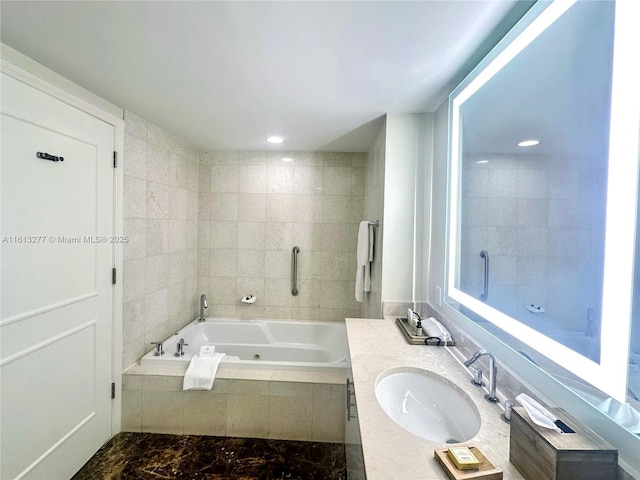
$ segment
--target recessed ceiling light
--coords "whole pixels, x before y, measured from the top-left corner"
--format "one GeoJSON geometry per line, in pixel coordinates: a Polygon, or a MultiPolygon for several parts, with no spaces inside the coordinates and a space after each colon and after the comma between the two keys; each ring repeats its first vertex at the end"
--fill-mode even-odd
{"type": "Polygon", "coordinates": [[[538,145],[541,142],[538,140],[532,139],[530,140],[524,140],[518,143],[517,145],[520,147],[529,147],[538,145]]]}
{"type": "Polygon", "coordinates": [[[281,159],[284,162],[293,162],[294,160],[294,159],[289,157],[285,157],[281,159]]]}
{"type": "Polygon", "coordinates": [[[271,144],[280,144],[284,143],[284,139],[282,137],[276,136],[270,136],[266,138],[266,141],[271,144]]]}

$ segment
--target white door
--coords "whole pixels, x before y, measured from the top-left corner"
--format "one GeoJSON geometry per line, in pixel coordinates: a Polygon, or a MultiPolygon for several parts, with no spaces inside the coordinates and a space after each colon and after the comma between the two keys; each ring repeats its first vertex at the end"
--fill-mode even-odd
{"type": "Polygon", "coordinates": [[[1,464],[0,479],[69,479],[111,436],[112,284],[113,246],[109,238],[113,231],[113,171],[114,127],[58,100],[7,75],[1,74],[1,195],[0,374],[1,378],[0,407],[1,464]],[[37,157],[38,152],[64,158],[57,162],[37,157]]]}

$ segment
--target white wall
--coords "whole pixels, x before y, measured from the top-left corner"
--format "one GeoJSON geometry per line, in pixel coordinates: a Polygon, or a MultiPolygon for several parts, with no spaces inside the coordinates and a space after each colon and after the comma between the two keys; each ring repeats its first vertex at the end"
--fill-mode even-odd
{"type": "Polygon", "coordinates": [[[435,292],[436,287],[440,287],[444,293],[445,277],[445,257],[446,235],[447,179],[448,169],[447,165],[448,143],[447,139],[448,125],[448,103],[444,102],[434,114],[433,135],[433,149],[431,175],[431,209],[430,244],[423,244],[423,250],[429,250],[429,282],[423,286],[422,296],[432,305],[436,305],[435,301],[436,297],[435,292]]]}
{"type": "Polygon", "coordinates": [[[430,243],[432,179],[433,148],[434,132],[434,115],[430,113],[424,115],[424,121],[421,127],[422,139],[418,144],[418,156],[415,181],[416,188],[415,195],[415,215],[416,219],[415,228],[414,284],[413,298],[414,308],[422,313],[419,305],[427,302],[426,292],[429,276],[429,250],[422,247],[430,243]]]}
{"type": "Polygon", "coordinates": [[[425,114],[396,114],[387,116],[386,125],[384,209],[384,238],[383,253],[382,302],[412,303],[413,299],[414,277],[414,262],[416,210],[416,177],[418,173],[418,164],[425,152],[424,145],[427,118],[425,114]]]}
{"type": "Polygon", "coordinates": [[[0,55],[2,60],[18,67],[23,70],[28,72],[43,81],[55,86],[104,111],[121,119],[123,118],[123,109],[109,102],[60,75],[10,47],[0,42],[0,55]]]}
{"type": "Polygon", "coordinates": [[[381,225],[375,230],[374,259],[371,265],[371,292],[364,295],[362,306],[362,317],[367,318],[380,318],[382,314],[382,257],[384,238],[384,212],[385,158],[386,128],[385,121],[376,136],[367,154],[366,166],[364,219],[375,221],[379,220],[381,225]]]}

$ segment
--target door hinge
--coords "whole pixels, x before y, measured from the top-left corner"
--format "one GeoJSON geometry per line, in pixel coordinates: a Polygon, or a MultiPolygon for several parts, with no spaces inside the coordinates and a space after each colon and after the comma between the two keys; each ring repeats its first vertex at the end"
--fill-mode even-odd
{"type": "Polygon", "coordinates": [[[113,153],[113,168],[117,168],[117,153],[115,150],[113,153]]]}
{"type": "Polygon", "coordinates": [[[116,283],[116,268],[112,268],[112,284],[115,285],[116,283]]]}
{"type": "Polygon", "coordinates": [[[115,382],[112,382],[111,385],[111,399],[115,399],[116,391],[116,386],[115,382]]]}

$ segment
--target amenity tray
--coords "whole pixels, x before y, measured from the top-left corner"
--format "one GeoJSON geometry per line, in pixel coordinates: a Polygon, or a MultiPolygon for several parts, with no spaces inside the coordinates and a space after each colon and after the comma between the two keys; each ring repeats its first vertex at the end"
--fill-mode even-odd
{"type": "Polygon", "coordinates": [[[405,339],[409,344],[414,345],[443,346],[455,346],[455,341],[452,340],[448,341],[444,341],[437,337],[428,337],[423,334],[417,335],[413,327],[409,325],[407,318],[396,317],[396,322],[405,339]]]}

